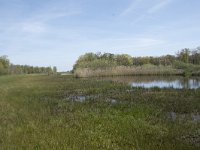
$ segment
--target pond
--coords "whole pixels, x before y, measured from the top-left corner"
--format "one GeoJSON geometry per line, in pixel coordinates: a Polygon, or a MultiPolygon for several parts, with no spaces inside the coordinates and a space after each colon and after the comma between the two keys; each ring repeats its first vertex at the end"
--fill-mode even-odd
{"type": "Polygon", "coordinates": [[[126,83],[129,85],[131,85],[133,87],[139,87],[150,88],[154,87],[165,88],[186,89],[195,89],[200,88],[200,77],[192,77],[188,78],[180,76],[125,76],[121,77],[107,77],[102,79],[107,80],[109,80],[126,83]]]}

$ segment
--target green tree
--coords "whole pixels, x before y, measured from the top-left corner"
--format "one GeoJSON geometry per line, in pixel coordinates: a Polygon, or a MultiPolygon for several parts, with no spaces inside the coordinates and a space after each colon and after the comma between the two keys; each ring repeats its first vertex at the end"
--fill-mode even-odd
{"type": "Polygon", "coordinates": [[[10,61],[9,60],[7,57],[8,56],[1,56],[0,59],[0,74],[8,74],[9,72],[10,61]]]}
{"type": "Polygon", "coordinates": [[[178,59],[183,62],[185,63],[189,63],[189,59],[190,51],[188,48],[184,48],[186,49],[183,49],[179,52],[178,52],[177,56],[178,54],[178,59]]]}
{"type": "Polygon", "coordinates": [[[85,54],[80,56],[73,67],[73,71],[74,70],[78,68],[87,68],[88,67],[87,64],[91,62],[96,60],[97,58],[98,60],[98,56],[96,54],[92,53],[87,53],[85,54]]]}
{"type": "Polygon", "coordinates": [[[197,47],[197,48],[191,51],[191,54],[189,59],[190,61],[190,63],[195,64],[200,64],[200,47],[197,47]]]}
{"type": "Polygon", "coordinates": [[[57,67],[55,65],[53,68],[53,73],[56,74],[57,72],[57,67]]]}
{"type": "Polygon", "coordinates": [[[118,65],[129,66],[133,64],[133,59],[130,55],[126,54],[120,54],[122,55],[118,55],[117,54],[116,59],[118,65]]]}

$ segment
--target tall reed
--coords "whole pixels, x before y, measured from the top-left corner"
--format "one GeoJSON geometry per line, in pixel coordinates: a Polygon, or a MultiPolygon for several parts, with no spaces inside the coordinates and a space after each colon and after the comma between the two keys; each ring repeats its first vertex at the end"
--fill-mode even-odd
{"type": "Polygon", "coordinates": [[[93,69],[87,68],[83,68],[75,70],[74,75],[76,77],[96,77],[111,76],[115,76],[140,75],[179,75],[183,74],[183,70],[179,69],[175,69],[170,66],[169,67],[157,66],[147,65],[149,66],[120,66],[104,68],[93,69]]]}

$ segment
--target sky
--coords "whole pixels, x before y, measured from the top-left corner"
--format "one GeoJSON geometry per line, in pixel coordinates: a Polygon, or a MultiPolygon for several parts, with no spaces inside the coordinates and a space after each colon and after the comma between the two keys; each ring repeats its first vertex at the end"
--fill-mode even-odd
{"type": "Polygon", "coordinates": [[[200,0],[0,0],[0,55],[7,55],[11,62],[15,64],[39,66],[57,66],[58,71],[64,71],[71,70],[78,57],[87,52],[107,52],[117,54],[125,53],[134,56],[159,56],[167,54],[174,54],[183,48],[194,48],[200,46],[200,0]]]}

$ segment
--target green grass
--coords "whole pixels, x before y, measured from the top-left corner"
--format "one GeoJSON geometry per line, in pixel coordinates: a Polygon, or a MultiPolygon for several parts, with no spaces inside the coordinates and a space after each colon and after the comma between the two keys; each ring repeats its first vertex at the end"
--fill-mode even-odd
{"type": "Polygon", "coordinates": [[[192,120],[188,114],[183,120],[180,114],[200,113],[200,89],[194,90],[190,90],[160,89],[156,88],[152,89],[132,88],[126,85],[110,81],[98,81],[94,79],[77,79],[70,76],[30,76],[0,76],[0,149],[80,149],[120,149],[153,150],[157,149],[170,150],[176,149],[185,150],[190,149],[194,150],[199,149],[200,133],[200,122],[192,120]],[[180,115],[180,117],[173,122],[169,117],[169,112],[174,112],[180,115]],[[70,99],[77,96],[86,96],[85,102],[80,102],[70,99]],[[117,103],[112,103],[113,98],[117,103]]]}

